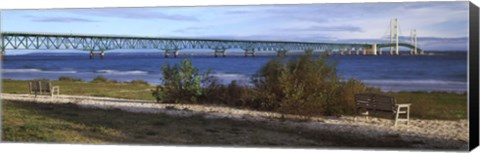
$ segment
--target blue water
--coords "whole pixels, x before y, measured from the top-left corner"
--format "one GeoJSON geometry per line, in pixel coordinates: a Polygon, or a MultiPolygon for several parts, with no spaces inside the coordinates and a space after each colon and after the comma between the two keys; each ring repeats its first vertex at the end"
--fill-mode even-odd
{"type": "MultiPolygon", "coordinates": [[[[416,90],[464,92],[467,88],[467,55],[434,55],[432,56],[330,56],[329,61],[337,61],[337,67],[338,75],[343,79],[354,78],[362,81],[368,85],[378,87],[385,91],[409,91],[416,90]]],[[[88,59],[88,54],[76,54],[56,53],[40,54],[36,54],[18,55],[7,56],[7,60],[2,65],[2,72],[3,78],[12,79],[34,79],[38,78],[57,79],[61,76],[67,76],[90,80],[97,76],[101,75],[113,80],[123,81],[127,81],[139,79],[145,80],[153,84],[159,84],[161,75],[160,67],[167,62],[174,63],[178,63],[182,58],[171,58],[165,59],[161,53],[108,53],[105,59],[101,60],[97,57],[93,60],[88,59]]],[[[211,69],[215,76],[219,78],[224,82],[229,82],[232,80],[239,80],[245,83],[249,83],[249,77],[257,71],[267,62],[276,56],[262,56],[250,57],[236,56],[220,57],[216,58],[211,55],[197,55],[195,56],[190,56],[194,65],[202,71],[211,69]]],[[[295,56],[289,56],[289,58],[295,58],[295,56]]]]}

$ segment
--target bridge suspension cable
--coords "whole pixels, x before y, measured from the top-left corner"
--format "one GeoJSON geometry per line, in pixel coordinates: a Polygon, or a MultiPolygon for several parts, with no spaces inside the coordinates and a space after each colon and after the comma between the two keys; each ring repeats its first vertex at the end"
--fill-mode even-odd
{"type": "Polygon", "coordinates": [[[409,48],[412,50],[410,50],[412,55],[418,54],[419,46],[418,48],[417,35],[416,30],[414,29],[410,32],[410,36],[409,37],[405,36],[403,36],[401,26],[400,26],[398,18],[392,18],[384,33],[381,38],[382,42],[385,44],[391,44],[387,46],[379,46],[379,52],[381,55],[382,51],[382,47],[389,47],[389,51],[390,55],[399,55],[399,46],[404,46],[409,48]],[[411,40],[409,40],[405,38],[409,38],[411,40]]]}

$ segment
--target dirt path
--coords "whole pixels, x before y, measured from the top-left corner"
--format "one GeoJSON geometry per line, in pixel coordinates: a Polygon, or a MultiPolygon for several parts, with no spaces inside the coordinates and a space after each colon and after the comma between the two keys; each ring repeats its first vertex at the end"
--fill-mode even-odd
{"type": "Polygon", "coordinates": [[[215,106],[207,106],[187,104],[160,104],[153,101],[120,99],[114,98],[96,97],[61,95],[54,98],[47,96],[36,96],[25,94],[2,94],[1,98],[6,100],[31,102],[46,103],[73,103],[83,107],[91,107],[109,109],[119,109],[131,112],[164,113],[169,115],[178,116],[184,116],[201,115],[207,118],[228,118],[238,120],[260,121],[275,125],[284,125],[315,130],[352,133],[359,133],[367,137],[386,137],[399,138],[403,140],[408,141],[420,148],[452,148],[467,149],[468,139],[468,121],[464,120],[452,121],[411,119],[409,125],[401,124],[393,128],[392,120],[371,117],[367,119],[359,116],[356,120],[352,116],[334,117],[324,117],[312,118],[308,121],[298,121],[304,117],[291,115],[287,116],[277,113],[256,111],[215,106]]]}

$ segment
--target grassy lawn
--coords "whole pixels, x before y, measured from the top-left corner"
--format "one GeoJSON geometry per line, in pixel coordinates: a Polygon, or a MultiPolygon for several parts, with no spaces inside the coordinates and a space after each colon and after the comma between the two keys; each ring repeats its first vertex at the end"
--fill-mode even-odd
{"type": "Polygon", "coordinates": [[[410,109],[411,117],[415,118],[428,119],[441,119],[448,120],[463,119],[467,119],[467,94],[465,93],[460,94],[456,93],[440,92],[426,92],[421,91],[417,92],[406,92],[388,93],[386,94],[395,97],[398,103],[408,103],[412,104],[410,109]]]}
{"type": "MultiPolygon", "coordinates": [[[[462,119],[467,119],[467,96],[465,93],[461,94],[442,92],[407,92],[385,93],[385,94],[396,97],[398,103],[411,103],[411,118],[432,119],[445,119],[449,120],[462,119]]],[[[60,86],[61,94],[74,95],[96,96],[101,97],[110,97],[131,99],[154,100],[154,98],[151,94],[151,90],[155,88],[154,86],[141,84],[123,83],[113,83],[109,82],[101,83],[84,82],[76,81],[63,81],[53,80],[52,84],[56,86],[60,86]]],[[[20,80],[2,80],[2,92],[7,93],[28,93],[28,81],[20,80]]]]}
{"type": "Polygon", "coordinates": [[[106,110],[90,108],[82,108],[72,104],[48,104],[21,102],[3,101],[2,122],[2,140],[10,142],[43,142],[76,143],[115,144],[186,144],[209,145],[266,146],[280,146],[317,147],[331,146],[338,147],[374,147],[399,148],[412,147],[420,142],[406,142],[397,135],[389,135],[382,137],[370,138],[357,134],[306,129],[301,127],[294,127],[283,125],[274,126],[266,122],[236,121],[228,119],[206,119],[200,116],[186,117],[174,117],[161,114],[133,113],[117,110],[106,110]]]}
{"type": "MultiPolygon", "coordinates": [[[[109,97],[130,99],[153,100],[155,99],[151,94],[151,90],[155,88],[154,86],[146,85],[142,84],[120,83],[102,82],[94,83],[90,82],[72,81],[65,81],[51,80],[53,86],[60,86],[60,94],[71,95],[96,96],[99,97],[109,97]]],[[[11,93],[24,94],[28,93],[29,88],[28,85],[29,80],[2,80],[2,93],[11,93]]]]}

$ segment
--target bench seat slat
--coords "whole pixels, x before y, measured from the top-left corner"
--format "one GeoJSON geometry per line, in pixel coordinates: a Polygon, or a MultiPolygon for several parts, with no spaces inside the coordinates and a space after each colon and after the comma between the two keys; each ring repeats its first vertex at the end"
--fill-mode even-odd
{"type": "Polygon", "coordinates": [[[380,95],[368,93],[364,93],[362,94],[357,94],[354,96],[355,98],[356,109],[365,109],[369,111],[390,112],[395,112],[395,105],[396,103],[394,98],[389,96],[380,95]]]}
{"type": "Polygon", "coordinates": [[[35,95],[40,94],[52,94],[52,87],[51,82],[47,81],[33,81],[29,82],[30,93],[34,93],[35,95]]]}

